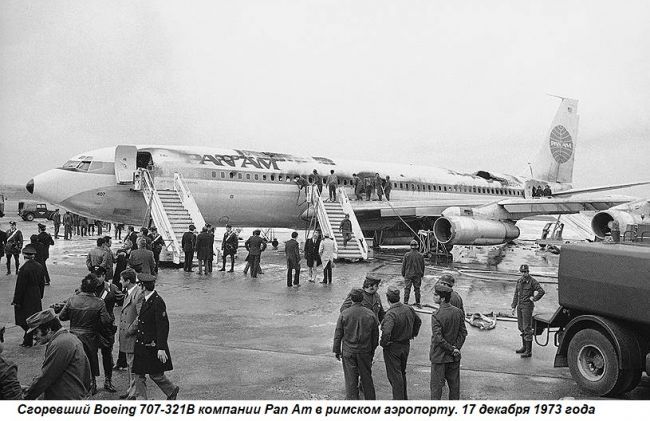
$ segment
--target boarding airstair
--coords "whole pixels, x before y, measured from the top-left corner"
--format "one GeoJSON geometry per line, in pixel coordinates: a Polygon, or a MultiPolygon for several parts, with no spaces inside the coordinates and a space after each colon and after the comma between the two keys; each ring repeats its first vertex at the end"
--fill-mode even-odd
{"type": "Polygon", "coordinates": [[[140,169],[136,178],[140,177],[140,187],[148,207],[148,213],[145,219],[151,218],[165,242],[167,250],[172,254],[174,263],[179,264],[184,255],[181,245],[182,236],[187,230],[190,224],[195,225],[199,230],[205,226],[205,221],[188,187],[179,173],[174,173],[173,189],[157,189],[148,171],[140,169]]]}
{"type": "Polygon", "coordinates": [[[330,237],[334,239],[336,246],[337,258],[349,260],[365,260],[368,256],[368,247],[356,217],[346,193],[344,189],[339,187],[337,190],[337,201],[333,202],[326,201],[317,194],[312,195],[312,204],[314,207],[320,228],[323,235],[327,233],[330,237]],[[343,237],[340,231],[340,224],[346,214],[348,214],[352,225],[352,237],[348,242],[345,248],[343,244],[343,237]]]}

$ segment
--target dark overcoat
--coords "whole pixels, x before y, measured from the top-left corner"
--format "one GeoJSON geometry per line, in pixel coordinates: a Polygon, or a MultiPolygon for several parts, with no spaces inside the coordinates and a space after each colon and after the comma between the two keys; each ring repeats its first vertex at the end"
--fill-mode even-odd
{"type": "Polygon", "coordinates": [[[43,266],[32,259],[27,261],[19,268],[13,301],[14,307],[16,325],[22,326],[26,325],[26,319],[30,316],[42,310],[42,305],[41,301],[43,296],[45,283],[43,266]]]}
{"type": "Polygon", "coordinates": [[[169,330],[169,322],[165,303],[155,290],[148,300],[143,302],[138,318],[138,324],[134,349],[134,354],[133,372],[137,374],[154,374],[163,372],[173,370],[172,362],[167,342],[169,330]],[[159,350],[164,350],[167,355],[167,360],[164,364],[159,360],[157,354],[159,350]]]}
{"type": "Polygon", "coordinates": [[[212,255],[213,251],[213,237],[206,232],[201,232],[197,237],[195,247],[196,247],[197,259],[202,260],[209,260],[212,255]]]}

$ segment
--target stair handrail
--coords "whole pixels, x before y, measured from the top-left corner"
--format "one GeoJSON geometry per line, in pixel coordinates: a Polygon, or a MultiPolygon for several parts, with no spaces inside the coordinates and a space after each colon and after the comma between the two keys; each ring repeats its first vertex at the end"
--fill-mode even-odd
{"type": "Polygon", "coordinates": [[[362,258],[366,260],[368,256],[368,246],[353,209],[346,192],[343,187],[337,187],[337,197],[340,204],[344,213],[349,215],[352,226],[352,230],[355,237],[357,241],[362,258]]]}
{"type": "Polygon", "coordinates": [[[184,207],[188,212],[195,226],[200,230],[206,225],[206,223],[190,190],[187,186],[181,174],[175,171],[174,176],[174,189],[178,194],[184,207]]]}
{"type": "MultiPolygon", "coordinates": [[[[142,192],[153,219],[159,232],[164,240],[166,249],[173,253],[173,260],[176,264],[180,263],[180,257],[181,245],[175,235],[170,221],[164,209],[164,206],[158,193],[154,186],[154,183],[148,171],[142,169],[140,174],[143,181],[142,186],[142,192]]],[[[133,245],[134,249],[138,245],[133,245]]]]}
{"type": "Polygon", "coordinates": [[[320,227],[321,233],[324,236],[326,233],[334,242],[335,253],[338,253],[338,248],[336,240],[335,232],[330,222],[329,217],[325,208],[323,200],[320,196],[316,195],[315,198],[315,207],[320,227]]]}

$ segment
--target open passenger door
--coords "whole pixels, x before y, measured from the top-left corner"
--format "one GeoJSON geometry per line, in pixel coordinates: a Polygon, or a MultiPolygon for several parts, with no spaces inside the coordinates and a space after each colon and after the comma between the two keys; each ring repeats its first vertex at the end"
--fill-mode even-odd
{"type": "Polygon", "coordinates": [[[133,183],[134,173],[136,169],[137,147],[130,145],[117,145],[115,151],[115,170],[116,180],[118,184],[128,184],[133,183]]]}

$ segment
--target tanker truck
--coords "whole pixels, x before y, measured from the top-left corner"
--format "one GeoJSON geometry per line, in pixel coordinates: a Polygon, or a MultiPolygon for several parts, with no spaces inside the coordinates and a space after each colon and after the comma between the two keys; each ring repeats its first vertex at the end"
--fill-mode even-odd
{"type": "Polygon", "coordinates": [[[535,335],[539,345],[538,336],[546,332],[546,346],[552,333],[557,350],[554,361],[554,367],[569,367],[572,377],[582,389],[599,396],[614,396],[633,390],[639,383],[643,372],[650,375],[650,247],[639,244],[580,243],[563,245],[558,270],[558,289],[559,307],[553,314],[535,314],[535,335]]]}

